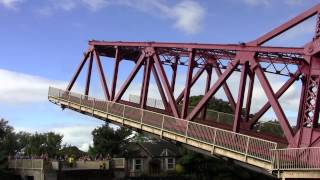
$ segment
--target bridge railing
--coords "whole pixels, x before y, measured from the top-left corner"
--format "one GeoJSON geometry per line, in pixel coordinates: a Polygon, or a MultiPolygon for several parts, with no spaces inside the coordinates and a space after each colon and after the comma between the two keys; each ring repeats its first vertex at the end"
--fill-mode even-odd
{"type": "Polygon", "coordinates": [[[273,155],[275,158],[274,165],[273,163],[274,170],[319,170],[320,168],[320,147],[307,147],[305,148],[297,148],[279,149],[271,150],[273,151],[273,155]]]}
{"type": "Polygon", "coordinates": [[[271,152],[271,149],[276,149],[277,144],[273,142],[237,133],[217,128],[178,118],[142,109],[122,104],[98,99],[50,87],[49,92],[49,96],[82,106],[94,110],[110,114],[117,117],[138,123],[142,125],[149,126],[158,129],[162,132],[168,132],[179,135],[185,138],[186,140],[189,139],[204,143],[212,146],[212,151],[217,147],[241,154],[246,157],[249,157],[271,163],[274,159],[271,152]]]}

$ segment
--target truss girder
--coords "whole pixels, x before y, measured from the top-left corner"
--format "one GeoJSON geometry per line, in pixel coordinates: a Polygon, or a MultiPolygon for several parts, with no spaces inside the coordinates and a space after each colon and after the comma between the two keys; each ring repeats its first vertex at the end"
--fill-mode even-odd
{"type": "Polygon", "coordinates": [[[221,87],[224,91],[230,106],[234,112],[232,131],[239,132],[242,128],[249,132],[268,109],[272,108],[283,131],[287,142],[291,147],[308,146],[317,146],[320,138],[320,131],[314,131],[318,128],[320,101],[320,41],[319,37],[320,31],[319,13],[320,5],[317,5],[271,31],[251,42],[238,44],[210,44],[188,43],[144,42],[100,41],[93,40],[89,42],[89,47],[80,63],[67,88],[70,92],[84,65],[88,62],[87,74],[84,92],[85,96],[89,94],[92,64],[96,63],[102,89],[106,99],[120,103],[124,102],[123,97],[129,86],[143,66],[144,74],[140,96],[140,101],[137,106],[143,109],[148,109],[147,101],[151,74],[153,76],[165,108],[164,112],[174,117],[192,121],[206,121],[206,111],[208,103],[221,87]],[[318,18],[314,38],[303,47],[281,47],[263,46],[263,44],[296,25],[313,16],[317,14],[318,18]],[[287,107],[282,107],[279,101],[280,97],[294,84],[302,82],[301,94],[296,130],[292,128],[285,113],[287,107]],[[254,106],[254,85],[259,82],[268,100],[260,110],[252,114],[250,112],[251,106],[254,106]],[[195,83],[201,81],[206,81],[202,88],[203,96],[195,107],[190,112],[189,107],[189,100],[195,83]],[[273,91],[273,84],[267,77],[269,73],[285,76],[289,78],[278,91],[273,91]],[[105,77],[104,69],[99,57],[107,57],[114,60],[113,77],[105,77]],[[123,61],[132,61],[135,65],[127,77],[120,76],[123,70],[119,63],[123,61]],[[229,88],[227,81],[235,72],[240,78],[237,88],[229,88]],[[183,75],[185,84],[178,84],[177,77],[181,76],[178,69],[186,65],[187,72],[183,75]],[[126,79],[122,85],[117,83],[120,77],[126,79]],[[237,90],[237,103],[233,97],[233,92],[237,90]],[[175,99],[174,95],[180,87],[182,90],[175,99]],[[202,73],[206,71],[206,80],[201,79],[202,73]],[[216,71],[216,78],[212,77],[212,71],[216,71]],[[107,79],[113,80],[109,87],[107,79]]]}

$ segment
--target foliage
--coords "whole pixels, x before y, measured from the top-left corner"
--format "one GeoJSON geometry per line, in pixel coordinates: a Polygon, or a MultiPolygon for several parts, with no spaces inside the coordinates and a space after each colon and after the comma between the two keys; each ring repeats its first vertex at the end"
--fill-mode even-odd
{"type": "Polygon", "coordinates": [[[139,133],[140,132],[135,132],[132,138],[130,138],[131,143],[132,142],[136,142],[140,143],[145,142],[150,142],[155,141],[155,139],[145,134],[139,133]]]}
{"type": "Polygon", "coordinates": [[[6,169],[7,165],[7,155],[16,151],[17,146],[15,142],[16,142],[16,138],[12,127],[8,125],[8,121],[4,120],[5,119],[0,119],[0,179],[4,179],[8,178],[9,174],[6,169]]]}
{"type": "Polygon", "coordinates": [[[66,154],[69,158],[71,156],[80,157],[86,154],[85,152],[81,151],[78,147],[70,145],[64,145],[59,152],[60,157],[61,156],[65,156],[66,154]]]}
{"type": "MultiPolygon", "coordinates": [[[[207,105],[208,109],[212,109],[220,112],[231,113],[233,112],[231,106],[225,101],[221,99],[218,99],[214,97],[210,99],[207,105]]],[[[203,95],[200,95],[196,96],[191,96],[189,102],[189,106],[196,106],[198,103],[203,97],[203,95]]]]}
{"type": "Polygon", "coordinates": [[[220,159],[209,157],[189,150],[182,147],[180,148],[181,158],[176,162],[183,166],[184,172],[183,174],[189,179],[261,179],[259,180],[266,179],[272,179],[268,177],[254,172],[253,172],[236,165],[231,161],[227,161],[220,159]]]}
{"type": "Polygon", "coordinates": [[[283,131],[280,125],[279,121],[275,120],[271,120],[266,122],[260,123],[262,122],[257,122],[256,127],[257,127],[257,131],[260,132],[271,134],[271,135],[280,137],[283,136],[283,131]]]}
{"type": "Polygon", "coordinates": [[[28,133],[22,132],[18,134],[19,139],[18,141],[25,155],[32,156],[41,156],[42,154],[46,154],[50,157],[54,157],[59,154],[58,153],[61,147],[62,140],[63,136],[59,134],[55,134],[54,132],[29,134],[31,133],[28,133]]]}
{"type": "Polygon", "coordinates": [[[37,133],[33,134],[25,132],[21,132],[15,133],[13,127],[8,125],[8,121],[1,119],[0,122],[0,148],[1,153],[12,156],[18,153],[29,156],[35,156],[33,155],[39,156],[46,153],[50,157],[54,157],[58,152],[61,148],[61,145],[63,136],[59,134],[53,132],[43,133],[37,133]]]}
{"type": "Polygon", "coordinates": [[[129,142],[129,136],[133,133],[129,129],[122,127],[116,129],[111,127],[110,127],[108,123],[107,123],[101,127],[97,128],[92,131],[93,139],[93,146],[89,148],[89,154],[92,155],[101,155],[105,156],[109,154],[113,156],[122,156],[126,153],[126,149],[125,147],[128,142],[129,142]]]}

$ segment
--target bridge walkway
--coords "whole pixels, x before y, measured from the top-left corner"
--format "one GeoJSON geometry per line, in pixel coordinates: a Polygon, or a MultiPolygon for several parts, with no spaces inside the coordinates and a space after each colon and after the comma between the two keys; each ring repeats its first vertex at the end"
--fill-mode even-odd
{"type": "Polygon", "coordinates": [[[48,95],[48,100],[62,107],[77,111],[83,114],[91,115],[100,119],[110,121],[113,123],[131,128],[131,129],[140,130],[188,145],[192,146],[202,151],[215,155],[226,157],[257,167],[261,168],[273,174],[283,178],[288,177],[320,177],[320,148],[290,149],[277,149],[277,143],[254,137],[190,121],[185,120],[162,114],[118,103],[102,100],[63,90],[50,87],[48,95]]]}

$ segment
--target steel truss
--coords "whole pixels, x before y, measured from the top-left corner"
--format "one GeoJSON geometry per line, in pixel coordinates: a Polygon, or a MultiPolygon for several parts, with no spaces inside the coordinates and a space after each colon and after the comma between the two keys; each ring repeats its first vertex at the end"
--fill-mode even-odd
{"type": "Polygon", "coordinates": [[[88,96],[93,61],[96,62],[102,87],[106,100],[129,104],[121,99],[132,81],[142,67],[144,74],[139,105],[133,105],[145,109],[150,109],[190,121],[199,120],[205,122],[205,114],[208,102],[222,86],[229,103],[234,112],[233,131],[238,132],[244,130],[249,132],[268,109],[273,109],[284,133],[286,141],[291,147],[320,146],[320,133],[318,125],[320,99],[319,95],[320,75],[320,39],[320,23],[319,19],[320,5],[317,5],[253,41],[239,44],[212,44],[178,43],[142,42],[131,42],[89,41],[89,47],[68,86],[67,91],[71,90],[85,64],[88,63],[86,84],[84,94],[88,96]],[[303,47],[279,47],[263,46],[263,44],[312,16],[317,16],[317,23],[314,38],[303,47]],[[279,102],[279,98],[295,83],[302,83],[301,95],[296,130],[291,127],[282,107],[279,102]],[[255,76],[261,85],[269,101],[251,118],[249,109],[252,105],[252,95],[255,82],[255,76]],[[203,73],[207,74],[206,84],[204,88],[204,96],[192,111],[188,112],[190,92],[192,87],[203,73]],[[165,107],[165,111],[146,106],[151,73],[153,75],[165,107]],[[121,61],[131,61],[136,64],[118,91],[116,90],[121,61]],[[177,70],[179,66],[187,66],[187,74],[184,89],[176,99],[174,95],[176,84],[177,70]],[[109,89],[100,57],[108,57],[114,60],[112,83],[109,89]],[[237,99],[235,100],[226,81],[234,71],[241,72],[237,99]],[[267,78],[266,73],[287,76],[288,79],[279,90],[273,92],[272,85],[267,78]],[[210,85],[213,71],[217,74],[218,79],[210,85]],[[167,64],[172,71],[171,79],[168,76],[169,72],[164,69],[167,64]],[[246,90],[248,95],[244,105],[244,99],[246,90]],[[200,118],[197,116],[203,111],[200,118]],[[242,113],[244,107],[246,112],[242,113]]]}

